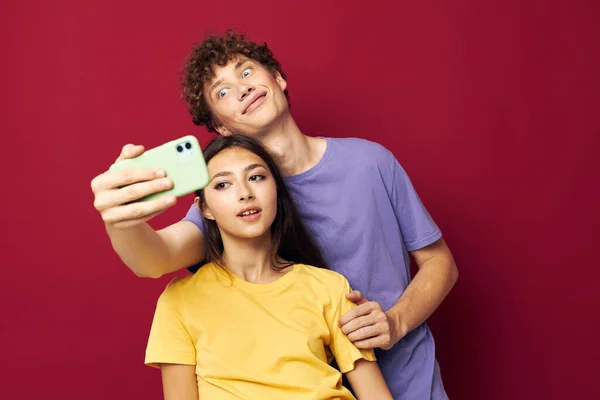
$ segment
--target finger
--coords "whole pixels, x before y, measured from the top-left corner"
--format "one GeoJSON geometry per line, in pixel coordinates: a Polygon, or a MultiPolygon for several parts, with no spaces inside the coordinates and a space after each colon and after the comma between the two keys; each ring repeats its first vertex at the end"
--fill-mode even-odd
{"type": "Polygon", "coordinates": [[[374,337],[363,340],[358,340],[360,341],[353,342],[356,347],[360,349],[373,349],[385,346],[385,341],[382,337],[378,336],[374,337]]]}
{"type": "Polygon", "coordinates": [[[149,168],[134,168],[118,171],[108,171],[96,177],[92,182],[92,190],[96,193],[101,191],[124,187],[135,183],[154,180],[165,176],[165,172],[161,169],[149,168]]]}
{"type": "Polygon", "coordinates": [[[345,324],[341,326],[341,329],[344,334],[348,335],[351,333],[361,329],[361,328],[369,326],[374,324],[375,322],[369,313],[369,315],[364,316],[353,319],[345,324]]]}
{"type": "Polygon", "coordinates": [[[111,200],[116,202],[116,205],[121,205],[136,201],[152,194],[160,193],[173,187],[172,181],[168,178],[163,178],[150,181],[137,183],[120,188],[107,193],[111,195],[111,200]]]}
{"type": "Polygon", "coordinates": [[[144,152],[144,146],[140,145],[126,144],[122,149],[121,153],[117,159],[116,160],[116,161],[120,161],[124,159],[137,157],[138,156],[144,152]]]}
{"type": "Polygon", "coordinates": [[[369,314],[374,308],[371,301],[366,303],[362,304],[355,307],[350,310],[341,317],[339,321],[339,325],[342,326],[346,324],[350,321],[361,316],[369,314]]]}
{"type": "Polygon", "coordinates": [[[378,347],[384,350],[389,350],[393,347],[393,343],[389,342],[388,343],[384,343],[379,345],[378,347]]]}
{"type": "Polygon", "coordinates": [[[370,325],[361,328],[347,335],[349,340],[355,342],[367,339],[376,337],[380,334],[378,331],[377,325],[370,325]]]}
{"type": "Polygon", "coordinates": [[[98,211],[102,211],[127,204],[140,199],[151,194],[157,193],[172,188],[173,185],[171,180],[167,178],[163,178],[150,181],[131,184],[118,189],[113,189],[100,191],[95,195],[94,206],[98,211]]]}
{"type": "Polygon", "coordinates": [[[147,181],[163,177],[166,175],[164,170],[153,168],[134,168],[118,171],[107,171],[95,177],[91,183],[92,189],[95,193],[106,190],[123,187],[138,182],[147,181]]]}
{"type": "Polygon", "coordinates": [[[351,292],[347,294],[346,293],[346,298],[351,301],[358,305],[362,304],[368,301],[366,298],[364,298],[361,292],[357,290],[355,290],[351,292]]]}
{"type": "Polygon", "coordinates": [[[116,162],[120,161],[126,158],[126,156],[129,152],[130,148],[135,147],[135,145],[133,144],[127,144],[123,146],[121,152],[115,161],[116,162]]]}
{"type": "Polygon", "coordinates": [[[128,221],[143,219],[147,220],[154,214],[160,213],[176,204],[176,198],[173,196],[165,196],[154,200],[134,203],[108,209],[102,214],[103,220],[107,223],[115,226],[122,225],[123,222],[128,221]]]}

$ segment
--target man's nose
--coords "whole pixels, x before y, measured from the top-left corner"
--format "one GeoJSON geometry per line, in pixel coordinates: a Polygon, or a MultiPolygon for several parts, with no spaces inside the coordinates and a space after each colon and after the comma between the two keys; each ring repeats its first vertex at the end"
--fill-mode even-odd
{"type": "Polygon", "coordinates": [[[241,86],[239,93],[239,99],[240,101],[244,99],[253,92],[255,88],[251,85],[250,85],[245,84],[241,86]]]}

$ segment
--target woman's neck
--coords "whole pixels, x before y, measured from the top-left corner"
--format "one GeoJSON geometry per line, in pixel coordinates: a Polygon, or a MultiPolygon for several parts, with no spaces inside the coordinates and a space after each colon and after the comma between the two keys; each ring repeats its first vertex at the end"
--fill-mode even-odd
{"type": "Polygon", "coordinates": [[[280,262],[273,266],[272,245],[270,231],[260,237],[251,239],[231,237],[221,232],[224,247],[223,256],[223,260],[227,268],[238,277],[248,282],[260,284],[268,283],[278,279],[282,272],[287,272],[287,270],[274,270],[275,267],[281,268],[284,264],[280,262]]]}
{"type": "Polygon", "coordinates": [[[280,169],[285,176],[289,176],[299,174],[308,170],[317,164],[320,160],[325,152],[326,144],[325,140],[307,136],[302,133],[292,117],[288,112],[281,120],[277,121],[272,128],[262,134],[258,138],[262,144],[268,148],[275,158],[280,169]]]}

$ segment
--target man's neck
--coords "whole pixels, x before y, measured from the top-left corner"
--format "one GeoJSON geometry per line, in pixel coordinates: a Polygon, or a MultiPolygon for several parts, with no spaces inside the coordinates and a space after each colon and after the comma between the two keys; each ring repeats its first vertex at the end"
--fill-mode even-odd
{"type": "Polygon", "coordinates": [[[285,176],[289,176],[299,174],[308,170],[318,163],[324,154],[326,144],[324,140],[310,137],[303,134],[289,113],[282,120],[277,122],[273,128],[259,137],[262,144],[267,147],[276,159],[277,164],[285,176]]]}

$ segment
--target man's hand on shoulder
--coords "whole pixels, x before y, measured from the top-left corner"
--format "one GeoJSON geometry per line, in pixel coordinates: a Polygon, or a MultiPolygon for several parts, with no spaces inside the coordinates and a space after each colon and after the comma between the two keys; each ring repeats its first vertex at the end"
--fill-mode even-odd
{"type": "Polygon", "coordinates": [[[350,300],[358,305],[340,318],[339,323],[343,331],[358,349],[368,349],[381,348],[388,351],[408,332],[402,327],[401,320],[398,316],[387,313],[377,301],[369,301],[358,291],[353,291],[345,296],[350,300]]]}

